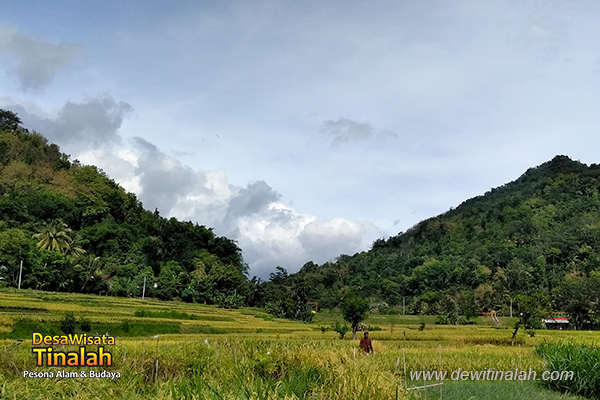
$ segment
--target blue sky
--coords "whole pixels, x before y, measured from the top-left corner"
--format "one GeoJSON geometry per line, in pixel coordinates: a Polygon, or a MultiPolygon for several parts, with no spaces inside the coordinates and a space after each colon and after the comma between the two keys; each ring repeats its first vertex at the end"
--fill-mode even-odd
{"type": "Polygon", "coordinates": [[[148,209],[214,227],[216,233],[238,240],[253,274],[265,277],[279,265],[295,272],[306,261],[322,262],[367,249],[375,238],[393,235],[518,176],[527,169],[562,153],[587,163],[597,163],[600,84],[600,31],[596,28],[600,15],[600,4],[594,1],[397,1],[351,2],[331,1],[279,2],[262,0],[251,2],[146,1],[108,2],[67,1],[57,2],[0,2],[0,107],[18,112],[26,127],[39,131],[76,159],[99,166],[127,189],[136,192],[148,209]]]}

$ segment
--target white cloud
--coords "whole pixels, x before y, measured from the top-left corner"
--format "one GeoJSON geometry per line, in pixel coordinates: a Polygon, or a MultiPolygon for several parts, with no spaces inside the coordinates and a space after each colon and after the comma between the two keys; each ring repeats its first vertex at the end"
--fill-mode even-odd
{"type": "Polygon", "coordinates": [[[121,137],[120,130],[123,120],[131,111],[131,106],[106,98],[98,98],[79,103],[68,102],[53,116],[44,115],[38,108],[35,113],[27,111],[32,107],[13,106],[12,109],[18,109],[26,125],[43,133],[50,133],[50,137],[76,153],[72,155],[84,163],[95,164],[128,190],[135,192],[148,210],[158,209],[164,216],[193,221],[214,228],[216,233],[238,241],[253,274],[266,278],[275,266],[282,265],[290,271],[297,271],[308,259],[320,263],[333,259],[342,253],[352,253],[366,249],[379,232],[372,223],[338,217],[324,221],[311,214],[300,212],[283,202],[283,196],[262,180],[251,182],[244,186],[231,185],[225,169],[209,170],[195,169],[170,156],[153,144],[139,137],[125,140],[121,137]]]}

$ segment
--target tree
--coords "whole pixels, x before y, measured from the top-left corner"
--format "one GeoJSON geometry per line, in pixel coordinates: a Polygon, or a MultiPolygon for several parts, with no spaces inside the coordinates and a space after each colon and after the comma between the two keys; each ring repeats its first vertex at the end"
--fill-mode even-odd
{"type": "Polygon", "coordinates": [[[20,119],[17,114],[13,112],[8,110],[0,109],[0,130],[10,131],[15,130],[18,128],[22,121],[20,119]]]}
{"type": "Polygon", "coordinates": [[[519,319],[515,324],[513,333],[511,339],[511,345],[513,345],[518,331],[521,327],[528,330],[541,328],[542,308],[539,296],[534,296],[518,295],[515,300],[519,310],[519,319]]]}
{"type": "Polygon", "coordinates": [[[56,251],[60,252],[64,254],[70,249],[73,241],[70,236],[71,230],[65,223],[59,220],[55,220],[50,223],[45,223],[41,231],[41,232],[33,235],[34,238],[38,239],[37,247],[45,250],[56,251]]]}
{"type": "Polygon", "coordinates": [[[361,299],[357,297],[352,297],[346,299],[341,306],[344,319],[351,324],[353,339],[354,341],[356,338],[356,333],[361,322],[366,319],[368,313],[370,308],[368,299],[361,299]]]}
{"type": "Polygon", "coordinates": [[[598,288],[600,287],[600,270],[592,272],[588,278],[580,273],[574,272],[566,275],[561,283],[554,291],[555,301],[555,305],[557,309],[561,309],[569,313],[572,322],[576,329],[582,329],[591,328],[595,321],[594,317],[600,308],[600,292],[598,288]]]}
{"type": "Polygon", "coordinates": [[[80,256],[74,259],[75,264],[73,268],[78,275],[78,279],[82,286],[80,288],[80,292],[84,292],[84,290],[90,281],[92,281],[96,276],[101,274],[98,273],[102,264],[101,258],[90,254],[86,256],[80,256]]]}

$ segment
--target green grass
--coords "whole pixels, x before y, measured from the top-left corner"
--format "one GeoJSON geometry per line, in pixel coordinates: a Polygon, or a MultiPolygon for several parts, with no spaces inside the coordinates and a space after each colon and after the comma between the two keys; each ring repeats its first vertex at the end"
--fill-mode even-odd
{"type": "Polygon", "coordinates": [[[591,398],[600,398],[600,348],[596,346],[572,342],[566,343],[553,343],[545,342],[540,344],[536,348],[536,353],[544,358],[546,365],[546,371],[573,371],[574,375],[573,380],[555,380],[547,381],[547,387],[560,391],[573,393],[591,398]]]}
{"type": "MultiPolygon", "coordinates": [[[[436,400],[440,399],[453,400],[467,400],[471,399],[484,400],[582,400],[585,398],[555,392],[551,392],[544,388],[538,382],[528,381],[516,382],[510,381],[488,382],[464,381],[445,382],[441,389],[441,396],[439,387],[432,387],[416,391],[412,395],[412,399],[423,399],[436,400]]],[[[417,385],[416,382],[411,385],[417,385]]]]}
{"type": "Polygon", "coordinates": [[[236,320],[230,317],[210,316],[202,315],[198,315],[182,312],[171,310],[154,311],[150,310],[138,310],[134,312],[134,316],[139,317],[159,318],[164,319],[194,320],[213,321],[228,321],[233,322],[236,320]]]}
{"type": "MultiPolygon", "coordinates": [[[[88,336],[93,335],[101,335],[107,333],[111,336],[124,337],[134,337],[147,336],[159,334],[173,334],[181,332],[181,325],[174,323],[142,323],[135,322],[124,325],[123,323],[117,324],[92,324],[90,332],[84,332],[77,328],[74,333],[86,333],[88,336]]],[[[15,321],[12,332],[0,334],[0,339],[15,339],[24,340],[31,339],[33,333],[38,333],[51,336],[60,335],[64,335],[60,327],[60,323],[40,323],[24,321],[15,321]]],[[[207,326],[207,333],[213,328],[207,326]]]]}

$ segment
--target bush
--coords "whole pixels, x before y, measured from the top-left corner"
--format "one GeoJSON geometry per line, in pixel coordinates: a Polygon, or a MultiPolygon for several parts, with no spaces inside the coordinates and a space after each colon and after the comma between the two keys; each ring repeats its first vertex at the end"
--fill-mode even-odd
{"type": "Polygon", "coordinates": [[[225,295],[221,293],[216,296],[215,301],[217,306],[221,308],[236,309],[243,305],[244,297],[237,294],[225,295]]]}
{"type": "Polygon", "coordinates": [[[61,326],[61,330],[66,334],[72,334],[75,332],[76,322],[73,312],[67,312],[64,317],[61,321],[60,326],[61,326]]]}
{"type": "Polygon", "coordinates": [[[121,324],[121,330],[124,332],[129,332],[131,328],[131,323],[128,319],[124,319],[121,324]]]}
{"type": "Polygon", "coordinates": [[[425,330],[426,326],[426,323],[425,322],[421,322],[420,326],[419,326],[418,330],[421,331],[425,330]]]}
{"type": "Polygon", "coordinates": [[[332,325],[332,329],[340,335],[340,339],[344,339],[345,334],[349,331],[349,329],[347,325],[336,322],[336,323],[332,325]]]}
{"type": "Polygon", "coordinates": [[[549,388],[563,392],[567,392],[588,398],[600,398],[600,348],[583,344],[572,343],[550,343],[544,342],[536,347],[536,353],[546,359],[546,371],[573,371],[573,379],[548,380],[544,382],[549,388]]]}
{"type": "Polygon", "coordinates": [[[89,332],[91,329],[91,321],[86,318],[82,317],[81,316],[79,321],[81,330],[85,332],[89,332]]]}
{"type": "Polygon", "coordinates": [[[535,329],[527,329],[526,332],[531,338],[535,337],[536,332],[535,329]]]}

